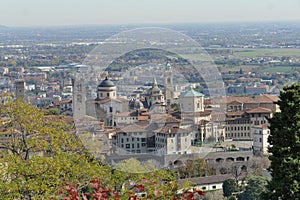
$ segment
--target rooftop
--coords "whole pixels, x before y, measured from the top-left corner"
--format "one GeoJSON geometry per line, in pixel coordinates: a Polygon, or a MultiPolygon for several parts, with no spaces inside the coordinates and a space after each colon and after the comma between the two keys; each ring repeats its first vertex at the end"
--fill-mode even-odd
{"type": "Polygon", "coordinates": [[[189,88],[191,89],[185,92],[181,93],[180,97],[200,97],[205,95],[201,93],[196,91],[191,87],[189,88]]]}

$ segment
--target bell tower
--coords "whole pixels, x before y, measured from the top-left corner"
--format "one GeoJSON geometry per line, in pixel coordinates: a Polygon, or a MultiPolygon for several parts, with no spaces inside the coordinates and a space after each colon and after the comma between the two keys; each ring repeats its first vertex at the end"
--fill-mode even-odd
{"type": "Polygon", "coordinates": [[[166,71],[164,73],[164,84],[165,92],[164,90],[165,99],[167,107],[171,107],[170,106],[173,102],[174,95],[173,86],[173,74],[172,72],[170,63],[167,63],[166,67],[166,71]]]}
{"type": "Polygon", "coordinates": [[[77,76],[72,78],[73,94],[73,115],[75,119],[82,119],[86,114],[86,95],[85,90],[86,88],[84,83],[84,78],[79,75],[80,76],[77,76]]]}
{"type": "Polygon", "coordinates": [[[16,93],[16,98],[19,99],[24,99],[25,91],[25,83],[23,79],[17,79],[16,81],[15,79],[16,93]]]}

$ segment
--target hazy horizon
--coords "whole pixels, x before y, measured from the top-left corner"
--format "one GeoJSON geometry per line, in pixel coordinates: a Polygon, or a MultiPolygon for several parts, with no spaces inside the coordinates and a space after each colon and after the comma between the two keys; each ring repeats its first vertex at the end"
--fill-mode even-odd
{"type": "Polygon", "coordinates": [[[62,1],[56,0],[48,1],[28,0],[24,1],[20,0],[7,0],[1,4],[0,11],[0,25],[9,26],[56,26],[99,25],[120,25],[149,24],[178,24],[189,23],[193,24],[198,23],[229,23],[282,22],[289,21],[294,22],[300,21],[300,1],[296,0],[288,0],[284,1],[276,0],[245,0],[241,1],[233,0],[184,0],[165,0],[161,1],[157,0],[91,0],[84,1],[76,0],[68,0],[62,1]]]}

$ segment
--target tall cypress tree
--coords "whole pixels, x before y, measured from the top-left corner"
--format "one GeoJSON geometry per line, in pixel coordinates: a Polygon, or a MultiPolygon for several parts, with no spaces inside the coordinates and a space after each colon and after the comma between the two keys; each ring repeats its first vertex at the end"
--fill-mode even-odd
{"type": "Polygon", "coordinates": [[[267,187],[268,192],[264,194],[264,199],[272,199],[291,200],[300,199],[300,84],[293,84],[293,85],[284,87],[283,91],[280,94],[280,99],[277,103],[282,111],[278,113],[275,113],[273,118],[269,120],[270,124],[270,130],[271,132],[268,140],[271,146],[269,150],[271,163],[270,170],[272,178],[267,187]]]}

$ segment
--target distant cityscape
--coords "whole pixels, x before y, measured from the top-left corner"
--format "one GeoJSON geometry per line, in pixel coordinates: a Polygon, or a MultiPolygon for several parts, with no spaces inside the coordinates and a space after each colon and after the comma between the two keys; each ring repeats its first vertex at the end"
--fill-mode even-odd
{"type": "MultiPolygon", "coordinates": [[[[211,93],[210,83],[201,76],[201,72],[195,71],[188,60],[199,55],[187,50],[181,58],[168,52],[150,49],[133,52],[123,55],[106,67],[104,71],[100,71],[84,62],[89,53],[106,39],[117,33],[141,27],[140,25],[118,26],[23,27],[25,28],[0,26],[0,88],[2,104],[9,100],[5,93],[11,93],[16,98],[22,98],[25,102],[55,115],[72,116],[76,132],[90,152],[98,159],[103,158],[113,166],[126,159],[135,158],[141,162],[150,162],[159,169],[173,170],[180,173],[179,180],[189,179],[195,182],[194,186],[205,191],[221,190],[223,182],[233,175],[229,166],[233,163],[241,173],[235,177],[240,182],[243,176],[256,168],[248,163],[258,162],[264,176],[270,176],[267,170],[268,165],[264,163],[268,155],[270,129],[268,120],[281,110],[275,103],[279,101],[278,95],[284,86],[300,81],[300,46],[299,37],[300,23],[236,23],[232,24],[170,24],[163,27],[185,34],[200,44],[216,67],[222,79],[225,95],[217,99],[211,93]],[[212,173],[202,174],[197,177],[182,173],[183,165],[202,157],[212,169],[212,173]]],[[[2,140],[8,135],[1,134],[2,140]]]]}

